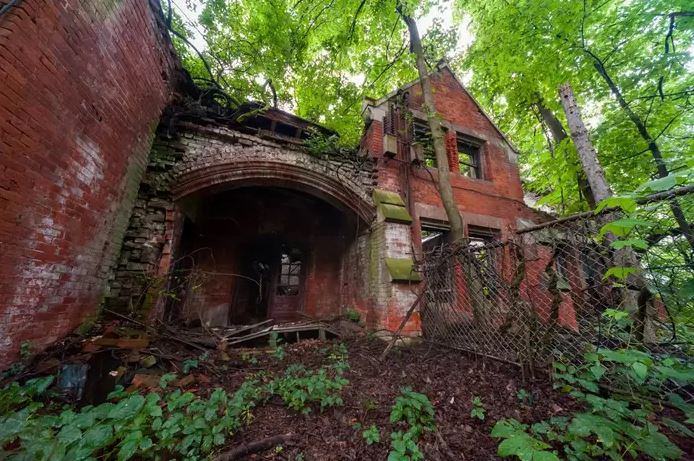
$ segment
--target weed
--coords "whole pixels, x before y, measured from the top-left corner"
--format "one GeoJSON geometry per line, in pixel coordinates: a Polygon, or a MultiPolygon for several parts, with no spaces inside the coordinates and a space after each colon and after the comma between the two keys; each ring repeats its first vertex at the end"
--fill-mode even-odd
{"type": "Polygon", "coordinates": [[[182,362],[182,371],[184,374],[188,374],[192,369],[196,369],[199,365],[199,361],[196,359],[187,359],[182,362]]]}
{"type": "Polygon", "coordinates": [[[470,415],[471,417],[476,418],[482,421],[484,421],[486,417],[486,409],[483,402],[481,398],[475,395],[472,400],[472,409],[470,415]]]}
{"type": "Polygon", "coordinates": [[[350,382],[338,372],[327,367],[322,367],[315,372],[307,370],[301,365],[289,367],[284,377],[275,379],[270,386],[271,392],[279,395],[289,408],[306,413],[311,411],[309,403],[318,402],[321,411],[330,407],[343,405],[343,401],[340,395],[341,389],[350,382]]]}
{"type": "Polygon", "coordinates": [[[380,432],[376,425],[372,424],[370,427],[362,432],[362,436],[368,445],[372,445],[372,444],[380,442],[380,432]]]}
{"type": "Polygon", "coordinates": [[[523,403],[532,404],[532,394],[528,392],[524,389],[520,389],[516,394],[519,401],[519,402],[523,403]]]}
{"type": "MultiPolygon", "coordinates": [[[[186,459],[200,459],[225,442],[227,436],[237,432],[244,424],[242,415],[256,405],[262,397],[256,382],[246,382],[231,397],[221,389],[215,389],[207,399],[177,389],[166,394],[150,393],[146,395],[124,392],[120,386],[109,397],[109,402],[96,406],[85,406],[78,411],[65,409],[57,415],[39,411],[45,405],[34,399],[43,395],[52,381],[52,376],[29,381],[23,387],[15,383],[0,390],[0,401],[4,403],[3,413],[0,417],[0,458],[9,460],[26,459],[68,460],[101,457],[112,459],[126,460],[135,456],[139,459],[156,459],[159,453],[166,451],[186,459]]],[[[161,381],[166,386],[175,376],[166,374],[161,381]]]]}
{"type": "MultiPolygon", "coordinates": [[[[306,370],[302,365],[289,366],[284,377],[273,378],[269,373],[258,373],[251,376],[231,395],[218,387],[206,398],[178,389],[170,390],[169,384],[177,378],[175,374],[162,375],[159,382],[162,392],[143,394],[126,392],[121,385],[110,393],[107,402],[96,406],[86,406],[76,410],[65,407],[58,413],[53,405],[47,407],[39,400],[47,395],[47,390],[55,379],[51,376],[32,379],[21,385],[15,382],[0,389],[0,459],[14,460],[35,459],[65,460],[80,459],[116,459],[125,461],[134,457],[141,460],[161,459],[164,452],[167,458],[194,460],[207,459],[210,453],[224,444],[226,440],[252,421],[254,408],[277,394],[292,408],[305,412],[309,402],[318,402],[321,409],[343,403],[339,393],[348,382],[341,373],[347,366],[346,349],[338,347],[331,363],[315,371],[306,370]]],[[[188,368],[197,366],[197,359],[189,359],[188,368]]]]}
{"type": "Polygon", "coordinates": [[[391,450],[388,457],[388,461],[409,461],[420,460],[424,457],[417,443],[423,432],[435,429],[433,406],[426,395],[415,392],[410,387],[401,388],[401,395],[397,397],[395,403],[391,409],[390,422],[394,424],[404,421],[408,427],[406,431],[398,431],[391,433],[391,450]]]}
{"type": "Polygon", "coordinates": [[[269,337],[269,345],[273,350],[271,355],[279,361],[283,361],[286,355],[285,349],[281,344],[282,340],[277,333],[277,332],[272,331],[269,337]]]}
{"type": "Polygon", "coordinates": [[[2,379],[17,375],[24,370],[32,356],[32,343],[29,341],[25,341],[21,343],[19,353],[19,359],[8,368],[0,373],[0,379],[2,379]]]}
{"type": "Polygon", "coordinates": [[[359,323],[361,319],[361,315],[357,310],[353,309],[350,308],[345,311],[345,315],[347,319],[355,323],[359,323]]]}

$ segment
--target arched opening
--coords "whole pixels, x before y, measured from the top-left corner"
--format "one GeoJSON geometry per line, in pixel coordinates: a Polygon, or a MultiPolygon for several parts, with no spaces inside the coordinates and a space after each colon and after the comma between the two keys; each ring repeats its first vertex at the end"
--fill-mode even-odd
{"type": "Polygon", "coordinates": [[[178,203],[185,216],[177,257],[179,267],[173,269],[190,274],[179,298],[180,314],[187,320],[214,326],[249,324],[271,319],[278,322],[330,317],[338,313],[348,287],[342,283],[343,266],[360,227],[364,229],[355,213],[336,207],[322,199],[302,191],[280,187],[246,186],[239,188],[195,194],[178,203]]]}

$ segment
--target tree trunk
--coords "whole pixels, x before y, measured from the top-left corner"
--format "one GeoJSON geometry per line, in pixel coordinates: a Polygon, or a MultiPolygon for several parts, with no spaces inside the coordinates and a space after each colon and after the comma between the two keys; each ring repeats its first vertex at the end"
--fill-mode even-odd
{"type": "MultiPolygon", "coordinates": [[[[645,124],[637,114],[633,111],[624,98],[620,90],[607,72],[602,61],[587,50],[584,51],[593,59],[594,66],[599,74],[606,83],[622,108],[634,125],[642,138],[646,143],[655,161],[657,169],[658,175],[661,178],[668,176],[669,172],[655,139],[652,138],[645,124]]],[[[685,237],[693,251],[694,249],[694,233],[685,216],[677,199],[673,198],[670,202],[670,208],[681,232],[685,237]]]]}
{"type": "Polygon", "coordinates": [[[464,237],[464,224],[456,204],[450,180],[450,172],[444,139],[444,134],[440,118],[435,109],[433,93],[428,70],[426,66],[421,40],[415,20],[404,13],[399,4],[397,10],[408,28],[410,39],[410,48],[416,59],[416,65],[420,82],[423,92],[423,109],[426,113],[433,141],[433,146],[436,157],[438,176],[437,186],[450,226],[451,241],[460,243],[464,237]]]}
{"type": "Polygon", "coordinates": [[[563,141],[568,136],[563,126],[560,121],[549,108],[546,107],[541,99],[535,104],[543,120],[550,130],[555,145],[557,145],[563,141]]]}
{"type": "MultiPolygon", "coordinates": [[[[535,104],[541,117],[545,124],[549,128],[555,146],[558,145],[568,137],[568,136],[561,122],[550,109],[546,107],[541,98],[539,101],[535,104]]],[[[583,197],[587,202],[590,208],[594,209],[597,203],[596,202],[595,197],[585,175],[582,171],[577,171],[576,178],[579,189],[583,197]]]]}
{"type": "Polygon", "coordinates": [[[598,202],[612,195],[612,192],[606,179],[589,136],[578,107],[571,87],[568,82],[560,86],[560,99],[566,115],[567,121],[573,141],[595,201],[598,202]]]}
{"type": "MultiPolygon", "coordinates": [[[[640,260],[632,249],[625,247],[614,252],[613,259],[613,264],[618,267],[634,267],[640,271],[628,276],[626,280],[626,286],[623,291],[622,309],[632,313],[632,317],[635,321],[635,335],[637,340],[641,341],[652,342],[656,341],[654,321],[655,311],[646,280],[640,269],[640,260]]],[[[586,176],[597,202],[601,201],[613,195],[602,169],[582,118],[571,87],[568,82],[560,86],[560,98],[566,115],[569,128],[586,176]]],[[[608,242],[615,241],[615,236],[607,235],[608,242]]],[[[610,214],[602,219],[610,220],[610,214]]]]}

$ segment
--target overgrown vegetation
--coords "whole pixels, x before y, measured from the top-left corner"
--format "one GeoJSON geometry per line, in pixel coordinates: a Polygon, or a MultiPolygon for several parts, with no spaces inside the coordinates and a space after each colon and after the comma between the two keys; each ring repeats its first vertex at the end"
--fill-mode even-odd
{"type": "MultiPolygon", "coordinates": [[[[596,239],[605,239],[609,235],[609,246],[616,251],[627,249],[635,253],[637,265],[610,267],[603,277],[614,281],[614,287],[623,290],[630,285],[631,278],[635,273],[645,278],[647,286],[639,292],[641,302],[630,311],[622,306],[605,309],[601,314],[599,338],[579,360],[558,353],[558,359],[553,365],[555,388],[569,394],[582,404],[583,409],[569,416],[556,417],[526,425],[514,419],[503,419],[495,424],[491,435],[502,440],[497,453],[504,457],[517,457],[523,460],[586,460],[600,458],[621,459],[643,455],[656,460],[679,459],[683,453],[663,431],[688,437],[694,436],[688,425],[694,424],[694,405],[683,398],[694,380],[694,363],[691,358],[691,314],[694,308],[686,291],[692,279],[689,242],[680,234],[669,210],[661,204],[644,201],[644,194],[667,191],[691,179],[691,172],[686,170],[677,174],[647,182],[632,194],[609,198],[598,205],[597,212],[609,207],[620,211],[621,217],[610,219],[601,228],[596,239]],[[646,302],[652,302],[656,295],[665,301],[670,324],[679,326],[667,332],[657,318],[648,318],[645,313],[646,302]],[[643,330],[649,321],[652,326],[650,342],[643,342],[643,330]],[[678,410],[676,416],[664,416],[663,411],[667,406],[678,410]],[[659,347],[655,345],[664,332],[669,338],[659,347]],[[683,341],[672,341],[678,337],[683,341]]],[[[518,400],[524,400],[528,395],[519,393],[518,400]]]]}
{"type": "Polygon", "coordinates": [[[159,459],[163,456],[172,456],[190,460],[206,459],[208,454],[222,446],[231,437],[252,421],[254,408],[277,396],[290,408],[307,414],[315,403],[321,410],[342,404],[341,391],[348,382],[342,375],[349,367],[346,348],[342,344],[325,350],[328,364],[316,370],[308,370],[300,365],[289,366],[283,376],[275,377],[263,373],[248,378],[232,395],[217,387],[207,398],[178,389],[168,390],[177,375],[165,374],[159,381],[160,392],[152,392],[145,394],[125,392],[121,386],[109,395],[109,401],[96,406],[86,406],[76,410],[69,406],[50,403],[50,395],[47,391],[55,379],[51,376],[33,379],[21,385],[14,381],[0,391],[0,458],[11,460],[35,459],[52,460],[103,459],[159,459]]]}
{"type": "MultiPolygon", "coordinates": [[[[578,366],[554,363],[556,387],[570,394],[585,405],[586,410],[578,412],[569,417],[556,417],[529,425],[513,419],[505,419],[497,422],[492,431],[492,435],[503,440],[499,446],[498,453],[501,457],[515,456],[523,460],[557,460],[565,458],[571,460],[587,460],[605,457],[616,460],[628,455],[633,457],[642,454],[658,460],[679,458],[682,453],[658,427],[664,425],[689,437],[693,434],[686,426],[670,418],[658,418],[662,405],[650,400],[642,394],[644,390],[663,392],[668,381],[674,380],[684,384],[694,381],[694,369],[687,365],[679,363],[670,358],[658,362],[646,352],[626,349],[622,350],[600,350],[585,354],[584,365],[578,366]],[[606,396],[603,386],[607,383],[620,383],[620,389],[632,389],[633,393],[614,392],[606,396]]],[[[685,403],[680,396],[674,393],[667,393],[668,400],[683,412],[686,423],[694,423],[694,405],[685,403]]]]}

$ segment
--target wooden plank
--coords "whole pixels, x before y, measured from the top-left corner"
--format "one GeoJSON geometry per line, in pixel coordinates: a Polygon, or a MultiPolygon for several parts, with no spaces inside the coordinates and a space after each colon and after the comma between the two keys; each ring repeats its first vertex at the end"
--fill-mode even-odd
{"type": "Polygon", "coordinates": [[[273,322],[273,319],[269,319],[267,320],[250,325],[242,326],[231,331],[227,329],[226,334],[221,335],[222,339],[227,339],[240,333],[251,330],[253,329],[267,324],[273,322]]]}
{"type": "Polygon", "coordinates": [[[257,332],[251,333],[247,335],[237,338],[232,341],[226,343],[227,346],[244,342],[253,339],[259,338],[268,335],[275,327],[271,326],[267,328],[257,332]]]}

